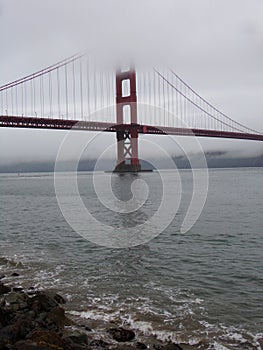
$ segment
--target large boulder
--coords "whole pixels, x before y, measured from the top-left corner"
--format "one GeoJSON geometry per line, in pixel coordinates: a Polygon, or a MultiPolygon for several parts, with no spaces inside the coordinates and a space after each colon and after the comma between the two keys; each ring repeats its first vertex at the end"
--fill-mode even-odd
{"type": "Polygon", "coordinates": [[[46,312],[50,311],[55,307],[62,303],[65,303],[65,299],[58,294],[54,292],[38,292],[31,298],[30,299],[30,303],[32,307],[32,308],[35,312],[39,312],[46,311],[46,312]]]}

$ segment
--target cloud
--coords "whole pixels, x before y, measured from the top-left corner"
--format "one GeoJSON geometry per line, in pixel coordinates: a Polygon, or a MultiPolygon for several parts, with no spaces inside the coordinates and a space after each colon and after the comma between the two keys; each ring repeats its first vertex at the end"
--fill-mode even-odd
{"type": "MultiPolygon", "coordinates": [[[[197,91],[226,113],[241,122],[258,129],[263,129],[262,118],[263,105],[262,90],[263,62],[262,58],[263,50],[263,4],[261,0],[166,0],[162,1],[158,0],[48,0],[44,1],[28,0],[1,0],[0,5],[0,40],[1,46],[0,69],[0,84],[8,82],[54,63],[80,50],[86,49],[108,60],[112,59],[117,60],[123,57],[132,57],[149,65],[159,62],[169,65],[197,91]]],[[[39,150],[38,141],[31,133],[20,130],[16,131],[16,139],[2,136],[14,134],[7,130],[0,130],[1,144],[12,155],[27,154],[31,157],[42,154],[39,150]],[[21,142],[28,146],[22,152],[18,146],[21,142]]],[[[46,136],[49,140],[50,153],[56,152],[57,145],[50,131],[46,136]]],[[[233,143],[226,141],[219,143],[209,140],[207,145],[233,148],[233,143]]],[[[259,147],[248,143],[240,143],[238,147],[246,149],[259,147]]]]}

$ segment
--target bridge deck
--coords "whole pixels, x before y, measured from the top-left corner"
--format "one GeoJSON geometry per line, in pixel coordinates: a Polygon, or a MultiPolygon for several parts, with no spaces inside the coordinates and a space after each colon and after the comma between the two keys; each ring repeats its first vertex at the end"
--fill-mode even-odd
{"type": "Polygon", "coordinates": [[[258,134],[221,131],[219,130],[192,129],[188,128],[164,127],[159,126],[158,128],[154,126],[135,124],[124,124],[120,125],[103,122],[82,121],[74,120],[53,119],[49,118],[31,117],[7,116],[0,116],[0,127],[17,128],[23,128],[63,130],[74,130],[91,131],[112,132],[116,132],[120,130],[126,130],[128,131],[135,128],[142,134],[168,135],[189,136],[219,138],[240,139],[260,141],[263,141],[263,134],[258,134]]]}

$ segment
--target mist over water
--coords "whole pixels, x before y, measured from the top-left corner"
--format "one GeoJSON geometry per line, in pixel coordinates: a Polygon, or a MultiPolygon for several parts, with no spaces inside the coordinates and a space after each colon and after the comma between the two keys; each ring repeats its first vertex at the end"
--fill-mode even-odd
{"type": "MultiPolygon", "coordinates": [[[[234,169],[210,170],[210,182],[207,202],[199,220],[187,234],[180,234],[180,229],[192,192],[191,171],[180,171],[183,189],[183,200],[174,221],[163,233],[148,243],[129,249],[112,249],[98,246],[80,237],[68,226],[57,205],[52,174],[11,175],[7,174],[0,175],[1,183],[1,237],[0,271],[17,270],[20,274],[17,285],[54,288],[68,297],[67,309],[72,315],[86,319],[112,321],[128,325],[147,334],[153,334],[162,339],[170,339],[188,344],[208,344],[203,348],[225,349],[261,349],[259,339],[262,335],[263,270],[262,253],[262,202],[263,194],[262,181],[263,169],[234,169]]],[[[91,173],[81,173],[78,180],[81,196],[86,202],[94,196],[91,173]]],[[[101,203],[93,200],[93,213],[109,224],[119,225],[111,212],[101,208],[101,203]]],[[[113,182],[118,198],[128,200],[130,194],[120,188],[130,182],[129,174],[122,178],[114,174],[113,182]]],[[[137,175],[158,189],[159,178],[156,172],[137,175]]],[[[149,200],[158,206],[160,198],[158,190],[150,192],[149,200]]],[[[128,227],[134,223],[129,215],[123,215],[121,224],[128,227]]],[[[139,216],[131,218],[137,223],[146,220],[143,208],[139,216]]],[[[65,179],[71,175],[65,173],[65,179]]]]}

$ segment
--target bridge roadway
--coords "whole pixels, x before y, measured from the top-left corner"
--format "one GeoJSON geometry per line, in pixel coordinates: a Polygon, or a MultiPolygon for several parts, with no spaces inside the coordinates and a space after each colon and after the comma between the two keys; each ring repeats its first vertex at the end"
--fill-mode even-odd
{"type": "Polygon", "coordinates": [[[0,127],[17,128],[47,129],[62,130],[78,130],[110,132],[125,131],[129,131],[135,127],[139,133],[144,134],[167,135],[188,136],[205,137],[218,138],[239,139],[259,141],[263,141],[263,134],[257,133],[259,134],[236,132],[232,132],[216,130],[197,129],[183,128],[155,126],[135,124],[122,124],[120,125],[104,122],[80,121],[76,120],[54,119],[48,118],[16,116],[0,116],[0,127]]]}

